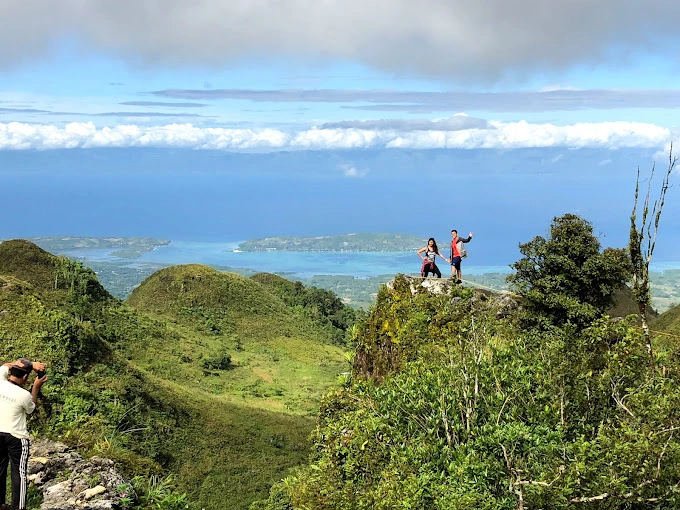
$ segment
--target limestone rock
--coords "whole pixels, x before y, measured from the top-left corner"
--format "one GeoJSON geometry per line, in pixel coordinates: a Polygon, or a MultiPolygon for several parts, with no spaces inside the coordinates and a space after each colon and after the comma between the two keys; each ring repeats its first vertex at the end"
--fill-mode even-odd
{"type": "MultiPolygon", "coordinates": [[[[498,319],[510,316],[520,306],[517,298],[512,293],[505,291],[493,292],[483,289],[473,288],[474,295],[467,306],[473,306],[477,308],[494,310],[498,319]]],[[[425,292],[435,295],[447,295],[452,288],[457,286],[453,279],[449,278],[425,278],[415,277],[408,275],[398,275],[404,279],[409,286],[412,295],[425,292]]],[[[462,297],[456,296],[451,299],[451,304],[462,303],[462,297]]],[[[385,285],[390,290],[394,290],[396,281],[392,280],[385,285]]]]}
{"type": "Polygon", "coordinates": [[[121,497],[124,493],[134,501],[136,497],[128,480],[118,473],[112,460],[99,457],[84,458],[65,444],[46,440],[40,440],[31,445],[31,456],[29,460],[29,478],[43,494],[42,510],[114,510],[122,508],[121,497]]]}

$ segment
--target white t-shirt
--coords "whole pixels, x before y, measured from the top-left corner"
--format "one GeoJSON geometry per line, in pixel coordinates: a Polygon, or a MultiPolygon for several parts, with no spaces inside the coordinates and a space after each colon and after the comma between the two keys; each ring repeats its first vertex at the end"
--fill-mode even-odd
{"type": "Polygon", "coordinates": [[[26,390],[14,384],[8,380],[9,376],[9,369],[5,366],[0,366],[0,432],[8,433],[17,438],[30,438],[26,426],[26,416],[34,411],[35,407],[31,394],[26,390]]]}

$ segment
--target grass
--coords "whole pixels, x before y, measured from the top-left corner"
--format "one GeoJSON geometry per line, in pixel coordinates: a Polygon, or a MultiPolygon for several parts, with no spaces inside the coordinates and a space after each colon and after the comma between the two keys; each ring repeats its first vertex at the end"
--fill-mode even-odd
{"type": "Polygon", "coordinates": [[[134,338],[130,337],[118,347],[120,353],[137,368],[181,386],[195,386],[207,394],[219,396],[221,400],[257,408],[282,410],[296,414],[307,414],[315,412],[320,394],[334,383],[338,374],[348,368],[340,348],[304,338],[278,335],[262,340],[240,334],[205,335],[183,324],[162,321],[162,317],[149,314],[151,324],[155,324],[156,334],[134,338]],[[200,361],[214,353],[225,351],[231,356],[232,368],[225,370],[206,370],[200,361]]]}

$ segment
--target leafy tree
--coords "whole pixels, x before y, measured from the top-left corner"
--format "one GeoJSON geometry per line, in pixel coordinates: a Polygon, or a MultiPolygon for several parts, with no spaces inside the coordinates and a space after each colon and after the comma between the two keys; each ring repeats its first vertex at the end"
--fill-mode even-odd
{"type": "Polygon", "coordinates": [[[574,214],[566,214],[552,220],[549,239],[538,236],[528,243],[520,244],[520,251],[525,256],[511,266],[516,270],[507,279],[516,292],[523,296],[530,321],[555,325],[571,324],[582,327],[590,323],[612,305],[614,291],[624,285],[631,271],[631,264],[626,250],[609,248],[602,251],[599,241],[593,234],[592,223],[574,214]]]}

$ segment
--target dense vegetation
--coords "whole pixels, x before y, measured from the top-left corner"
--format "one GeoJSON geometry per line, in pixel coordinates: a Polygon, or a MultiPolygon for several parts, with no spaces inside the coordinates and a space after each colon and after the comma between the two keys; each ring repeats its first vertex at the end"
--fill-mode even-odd
{"type": "Polygon", "coordinates": [[[311,286],[306,288],[300,281],[292,282],[279,276],[267,273],[257,273],[250,278],[268,287],[288,305],[326,330],[338,345],[344,345],[347,330],[353,325],[359,313],[343,303],[336,294],[330,291],[311,286]]]}
{"type": "Polygon", "coordinates": [[[629,278],[633,268],[626,250],[609,248],[602,251],[598,240],[593,234],[593,228],[590,223],[573,214],[567,214],[552,221],[549,240],[538,236],[528,243],[520,244],[521,259],[512,265],[515,272],[507,278],[513,289],[524,297],[525,320],[532,323],[546,323],[560,326],[568,323],[577,327],[585,327],[614,304],[614,291],[622,287],[629,278]]]}
{"type": "MultiPolygon", "coordinates": [[[[310,463],[272,488],[269,498],[252,506],[257,509],[390,509],[394,508],[453,509],[595,508],[600,509],[677,508],[680,503],[680,392],[680,359],[676,337],[660,335],[655,339],[654,363],[650,362],[635,316],[622,320],[601,314],[607,305],[598,292],[622,280],[618,253],[613,254],[613,264],[601,264],[601,253],[584,220],[570,215],[555,219],[553,225],[567,224],[581,232],[599,269],[584,279],[566,264],[564,274],[545,275],[554,266],[537,262],[535,283],[521,279],[520,297],[491,296],[454,286],[447,294],[433,294],[400,276],[389,289],[383,288],[369,317],[355,330],[357,347],[352,378],[324,399],[313,437],[314,445],[310,463]],[[541,301],[556,306],[538,306],[541,301]]],[[[552,230],[551,238],[534,244],[549,248],[541,253],[543,262],[563,255],[559,229],[552,230]]],[[[680,333],[677,311],[664,313],[652,323],[653,328],[680,333]]],[[[535,256],[536,249],[526,250],[527,260],[535,256]]]]}
{"type": "Polygon", "coordinates": [[[152,475],[161,477],[165,503],[142,498],[150,507],[173,508],[189,504],[198,508],[245,508],[256,498],[265,496],[270,485],[307,457],[309,437],[320,394],[331,386],[346,366],[345,357],[326,328],[289,305],[260,283],[237,275],[221,273],[205,266],[185,266],[166,269],[144,281],[127,304],[110,296],[98,282],[95,274],[78,262],[53,256],[27,241],[5,241],[0,244],[0,359],[8,360],[21,356],[47,361],[49,377],[40,405],[41,412],[32,418],[31,431],[80,446],[84,452],[113,458],[126,473],[149,481],[152,475]]]}

